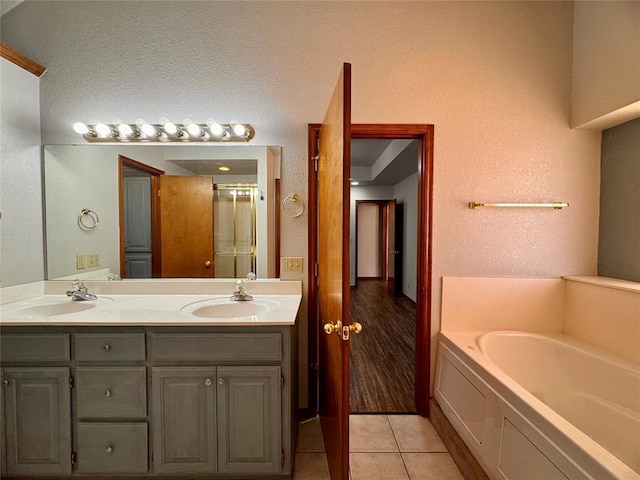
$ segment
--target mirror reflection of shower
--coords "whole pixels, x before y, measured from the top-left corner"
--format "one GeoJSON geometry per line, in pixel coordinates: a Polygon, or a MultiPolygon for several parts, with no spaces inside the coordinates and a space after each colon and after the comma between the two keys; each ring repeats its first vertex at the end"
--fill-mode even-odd
{"type": "Polygon", "coordinates": [[[214,184],[213,204],[214,258],[215,277],[226,277],[239,278],[246,277],[249,272],[256,272],[256,204],[258,189],[256,184],[214,184]]]}

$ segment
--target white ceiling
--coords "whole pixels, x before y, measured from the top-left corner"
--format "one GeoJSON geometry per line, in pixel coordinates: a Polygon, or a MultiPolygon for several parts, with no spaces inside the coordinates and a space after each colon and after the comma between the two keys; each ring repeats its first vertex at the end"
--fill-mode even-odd
{"type": "Polygon", "coordinates": [[[418,165],[419,153],[418,148],[419,144],[418,140],[406,141],[407,140],[358,139],[351,141],[351,179],[360,181],[360,186],[393,186],[418,171],[418,165]]]}

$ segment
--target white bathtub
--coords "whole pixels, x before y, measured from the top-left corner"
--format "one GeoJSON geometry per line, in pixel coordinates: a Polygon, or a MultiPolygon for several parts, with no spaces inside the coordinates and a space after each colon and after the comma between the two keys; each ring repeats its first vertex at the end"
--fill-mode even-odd
{"type": "Polygon", "coordinates": [[[441,332],[436,370],[435,397],[445,414],[490,476],[496,479],[533,479],[537,480],[580,479],[606,480],[611,479],[640,480],[640,366],[632,364],[566,336],[548,336],[518,332],[463,333],[457,332],[441,332]]]}

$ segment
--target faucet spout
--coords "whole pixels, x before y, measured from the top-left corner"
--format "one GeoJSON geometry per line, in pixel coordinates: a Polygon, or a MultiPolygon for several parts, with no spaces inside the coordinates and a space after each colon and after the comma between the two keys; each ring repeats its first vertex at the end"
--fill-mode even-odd
{"type": "Polygon", "coordinates": [[[235,301],[249,301],[253,300],[253,296],[246,293],[244,286],[244,281],[239,279],[235,282],[233,295],[230,298],[230,300],[235,301]]]}
{"type": "Polygon", "coordinates": [[[67,296],[71,297],[71,301],[79,301],[96,300],[98,297],[95,295],[88,292],[88,289],[85,285],[81,280],[74,280],[72,283],[72,289],[66,292],[67,296]]]}

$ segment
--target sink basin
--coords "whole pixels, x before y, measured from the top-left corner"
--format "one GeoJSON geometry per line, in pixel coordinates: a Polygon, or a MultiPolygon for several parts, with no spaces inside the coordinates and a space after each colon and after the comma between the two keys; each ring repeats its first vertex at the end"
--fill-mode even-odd
{"type": "Polygon", "coordinates": [[[274,300],[260,299],[255,299],[251,301],[233,301],[227,298],[216,298],[192,303],[183,307],[181,310],[197,317],[215,319],[215,318],[222,319],[250,317],[272,311],[280,307],[280,303],[274,300]]]}
{"type": "Polygon", "coordinates": [[[69,299],[51,300],[46,300],[33,305],[23,307],[12,312],[11,316],[17,318],[34,318],[55,316],[83,312],[94,308],[99,304],[112,301],[110,298],[101,297],[93,301],[84,301],[74,302],[69,299]]]}

